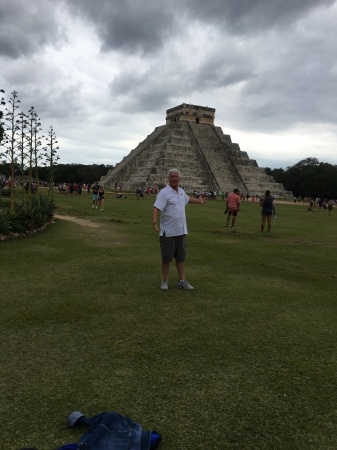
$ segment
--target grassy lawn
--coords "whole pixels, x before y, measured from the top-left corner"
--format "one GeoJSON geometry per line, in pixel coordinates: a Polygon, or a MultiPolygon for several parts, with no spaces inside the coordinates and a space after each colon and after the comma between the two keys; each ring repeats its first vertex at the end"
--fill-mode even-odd
{"type": "Polygon", "coordinates": [[[162,450],[246,450],[337,449],[337,309],[336,292],[337,208],[329,217],[327,211],[309,213],[304,205],[279,204],[270,235],[260,235],[260,206],[243,202],[235,231],[225,228],[224,201],[210,201],[205,205],[188,205],[187,277],[196,290],[192,292],[176,290],[176,270],[172,265],[169,292],[160,291],[161,272],[158,236],[150,225],[154,198],[137,201],[131,193],[124,200],[107,193],[104,212],[91,208],[91,195],[67,197],[56,194],[57,214],[88,219],[97,224],[95,228],[60,219],[45,231],[34,236],[0,243],[1,267],[1,282],[0,448],[6,450],[35,446],[40,449],[52,449],[77,440],[84,430],[68,430],[65,420],[74,409],[90,416],[108,410],[127,415],[142,424],[144,429],[154,429],[163,434],[162,450]]]}

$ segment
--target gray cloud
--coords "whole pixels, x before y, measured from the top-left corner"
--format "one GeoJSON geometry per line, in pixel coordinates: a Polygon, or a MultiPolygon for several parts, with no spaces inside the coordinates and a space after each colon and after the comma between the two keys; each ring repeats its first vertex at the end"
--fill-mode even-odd
{"type": "Polygon", "coordinates": [[[102,50],[107,51],[112,50],[125,51],[129,53],[135,53],[148,54],[163,46],[171,31],[175,21],[175,9],[165,7],[165,3],[159,2],[152,2],[142,1],[132,2],[128,0],[120,1],[99,0],[94,2],[90,0],[67,0],[67,4],[71,11],[75,11],[77,14],[82,15],[90,22],[94,24],[97,33],[102,41],[102,50]]]}
{"type": "Polygon", "coordinates": [[[21,56],[28,56],[40,51],[43,46],[49,44],[53,44],[63,36],[61,24],[57,22],[53,3],[42,0],[35,0],[32,2],[28,2],[20,0],[12,0],[8,2],[4,1],[0,3],[0,55],[15,59],[21,56]]]}
{"type": "Polygon", "coordinates": [[[188,0],[185,2],[186,8],[186,12],[203,23],[213,24],[220,26],[225,23],[230,30],[243,35],[251,33],[253,31],[266,31],[275,27],[287,27],[312,10],[321,7],[330,7],[334,2],[334,0],[285,0],[281,1],[249,0],[210,0],[206,2],[202,0],[188,0]]]}
{"type": "Polygon", "coordinates": [[[155,52],[167,44],[167,42],[182,34],[184,29],[194,23],[204,26],[214,26],[221,30],[241,35],[248,35],[254,32],[262,33],[276,27],[282,30],[291,26],[298,20],[311,11],[320,7],[327,8],[334,4],[334,0],[285,0],[281,2],[258,0],[253,1],[249,0],[186,0],[182,2],[178,0],[171,0],[167,2],[150,2],[146,0],[138,0],[134,2],[127,0],[122,1],[100,0],[69,0],[64,3],[73,11],[83,16],[89,21],[93,23],[102,41],[102,51],[115,50],[146,54],[155,52]]]}

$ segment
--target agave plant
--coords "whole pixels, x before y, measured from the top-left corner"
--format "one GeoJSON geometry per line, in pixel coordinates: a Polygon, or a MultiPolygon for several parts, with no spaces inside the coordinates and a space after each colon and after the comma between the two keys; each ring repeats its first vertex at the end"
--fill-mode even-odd
{"type": "Polygon", "coordinates": [[[41,209],[36,200],[35,197],[31,197],[23,202],[19,208],[21,214],[24,221],[25,226],[26,230],[32,230],[40,227],[45,223],[41,209]]]}
{"type": "Polygon", "coordinates": [[[40,205],[41,211],[45,219],[45,222],[49,222],[53,217],[56,206],[52,198],[46,196],[42,197],[41,195],[40,200],[40,205]]]}
{"type": "Polygon", "coordinates": [[[12,229],[9,217],[8,218],[8,213],[7,209],[1,209],[0,212],[0,234],[5,234],[5,235],[9,234],[12,230],[12,229]]]}
{"type": "Polygon", "coordinates": [[[26,231],[25,220],[25,218],[20,205],[18,205],[14,204],[14,208],[12,210],[8,209],[7,215],[9,226],[10,224],[10,231],[20,233],[26,231]]]}
{"type": "Polygon", "coordinates": [[[12,232],[22,233],[26,231],[30,231],[41,227],[47,223],[53,218],[53,214],[55,209],[55,205],[53,201],[47,197],[41,197],[38,200],[35,196],[24,199],[22,203],[15,203],[13,209],[10,209],[9,204],[3,204],[0,213],[0,234],[8,234],[12,232]]]}

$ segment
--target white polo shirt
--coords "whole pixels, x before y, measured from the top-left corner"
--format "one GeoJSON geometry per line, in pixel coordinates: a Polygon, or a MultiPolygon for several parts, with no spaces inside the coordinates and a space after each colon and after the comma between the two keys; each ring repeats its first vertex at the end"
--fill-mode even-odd
{"type": "Polygon", "coordinates": [[[158,192],[154,206],[161,211],[160,218],[160,236],[163,236],[165,231],[165,236],[170,237],[184,235],[188,233],[186,220],[185,209],[186,204],[189,202],[189,197],[182,188],[179,187],[177,192],[168,185],[158,192]]]}

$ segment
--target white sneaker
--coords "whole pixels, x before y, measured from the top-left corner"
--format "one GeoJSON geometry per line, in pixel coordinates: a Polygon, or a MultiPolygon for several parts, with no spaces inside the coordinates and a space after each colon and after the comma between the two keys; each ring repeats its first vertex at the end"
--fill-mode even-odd
{"type": "Polygon", "coordinates": [[[177,288],[188,290],[194,290],[194,287],[190,285],[190,283],[185,279],[186,280],[178,281],[178,282],[176,286],[177,286],[177,288]]]}
{"type": "Polygon", "coordinates": [[[168,281],[167,279],[163,279],[161,283],[161,285],[160,289],[165,291],[168,290],[168,281]]]}

